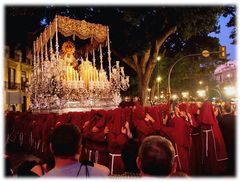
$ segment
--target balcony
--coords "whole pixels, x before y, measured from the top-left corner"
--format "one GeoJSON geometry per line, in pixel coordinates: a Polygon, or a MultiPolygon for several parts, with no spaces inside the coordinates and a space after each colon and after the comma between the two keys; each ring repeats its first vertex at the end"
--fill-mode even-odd
{"type": "Polygon", "coordinates": [[[5,82],[5,89],[14,90],[22,90],[24,93],[29,86],[26,82],[21,83],[23,84],[12,82],[5,82]]]}

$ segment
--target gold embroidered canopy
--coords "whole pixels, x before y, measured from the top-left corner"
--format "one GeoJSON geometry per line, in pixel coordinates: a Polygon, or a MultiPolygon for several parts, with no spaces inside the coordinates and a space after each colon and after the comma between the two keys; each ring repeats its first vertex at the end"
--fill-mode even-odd
{"type": "Polygon", "coordinates": [[[95,42],[93,43],[102,44],[102,45],[106,42],[108,34],[108,27],[100,24],[91,23],[87,22],[84,20],[78,20],[72,19],[68,17],[58,15],[54,18],[53,22],[50,23],[47,29],[45,29],[43,33],[41,33],[40,37],[36,39],[35,45],[36,43],[36,47],[35,52],[40,52],[41,47],[48,43],[49,39],[54,37],[56,31],[61,33],[62,35],[66,37],[71,36],[75,37],[76,36],[83,40],[90,38],[92,39],[90,40],[95,42]]]}

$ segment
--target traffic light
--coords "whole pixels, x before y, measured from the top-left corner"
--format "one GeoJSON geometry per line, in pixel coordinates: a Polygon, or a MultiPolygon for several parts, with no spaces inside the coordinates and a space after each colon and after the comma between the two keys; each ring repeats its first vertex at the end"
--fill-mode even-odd
{"type": "Polygon", "coordinates": [[[220,46],[219,49],[219,58],[222,59],[226,59],[226,46],[220,46]]]}

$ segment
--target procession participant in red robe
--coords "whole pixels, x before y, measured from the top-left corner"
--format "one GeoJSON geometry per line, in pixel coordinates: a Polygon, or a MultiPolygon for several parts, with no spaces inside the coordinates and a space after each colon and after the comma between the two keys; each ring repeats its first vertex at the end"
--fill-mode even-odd
{"type": "Polygon", "coordinates": [[[104,110],[95,110],[97,111],[92,110],[90,113],[90,120],[85,122],[83,128],[83,135],[85,139],[85,141],[84,148],[88,150],[87,152],[88,154],[88,159],[100,164],[106,165],[105,162],[106,155],[103,153],[106,153],[107,149],[107,144],[105,138],[105,130],[104,132],[106,121],[105,123],[106,115],[106,111],[104,110]],[[101,153],[102,155],[99,154],[101,153]]]}
{"type": "Polygon", "coordinates": [[[129,121],[126,120],[126,114],[124,111],[124,109],[118,108],[113,110],[111,116],[110,120],[107,124],[107,128],[109,129],[109,133],[107,134],[108,146],[110,152],[117,153],[121,153],[121,150],[124,144],[125,145],[127,143],[128,139],[132,137],[129,125],[129,121]]]}
{"type": "Polygon", "coordinates": [[[221,174],[225,172],[227,159],[228,159],[225,145],[218,123],[214,114],[212,103],[208,101],[205,101],[202,106],[200,111],[199,120],[201,125],[202,143],[202,160],[203,170],[204,174],[221,174]]]}
{"type": "Polygon", "coordinates": [[[146,118],[147,116],[151,122],[148,122],[149,126],[150,124],[151,126],[152,131],[151,134],[159,134],[160,132],[160,119],[158,113],[158,108],[156,107],[146,107],[145,110],[146,114],[146,118]]]}
{"type": "MultiPolygon", "coordinates": [[[[42,157],[43,159],[47,159],[51,153],[49,145],[50,143],[50,138],[54,129],[56,126],[57,121],[56,118],[56,114],[52,113],[48,113],[46,121],[43,123],[42,130],[42,157]]],[[[36,120],[35,121],[36,123],[36,120]]]]}
{"type": "Polygon", "coordinates": [[[125,121],[128,121],[130,130],[131,132],[133,128],[134,128],[133,117],[133,111],[132,107],[125,107],[123,110],[125,117],[125,121]]]}
{"type": "Polygon", "coordinates": [[[80,131],[81,131],[84,124],[82,117],[84,113],[82,112],[71,112],[69,113],[70,117],[70,122],[78,127],[80,131]]]}
{"type": "Polygon", "coordinates": [[[110,161],[109,161],[111,165],[109,166],[111,170],[111,172],[116,174],[124,172],[124,166],[120,156],[121,156],[121,152],[124,146],[132,136],[129,124],[129,121],[125,119],[130,119],[130,118],[125,111],[125,109],[117,108],[113,110],[112,109],[106,128],[109,132],[105,135],[107,136],[108,150],[110,154],[110,161]]]}
{"type": "Polygon", "coordinates": [[[162,132],[164,132],[173,143],[177,156],[177,165],[178,163],[177,169],[178,171],[182,171],[188,174],[189,174],[189,150],[191,146],[191,133],[190,124],[187,122],[182,118],[181,119],[179,108],[175,106],[175,112],[170,114],[171,115],[165,126],[161,127],[162,132]]]}
{"type": "Polygon", "coordinates": [[[133,111],[133,118],[134,126],[136,130],[136,136],[140,143],[141,142],[142,142],[145,137],[151,135],[153,130],[153,125],[152,125],[155,121],[149,114],[145,113],[144,108],[140,106],[136,107],[137,106],[134,106],[133,111]]]}
{"type": "Polygon", "coordinates": [[[192,134],[191,132],[192,140],[192,144],[190,152],[190,174],[193,176],[200,175],[202,171],[201,168],[201,144],[202,146],[201,137],[200,127],[199,118],[199,109],[197,104],[195,103],[190,103],[188,111],[191,116],[192,120],[192,126],[191,124],[192,134]]]}

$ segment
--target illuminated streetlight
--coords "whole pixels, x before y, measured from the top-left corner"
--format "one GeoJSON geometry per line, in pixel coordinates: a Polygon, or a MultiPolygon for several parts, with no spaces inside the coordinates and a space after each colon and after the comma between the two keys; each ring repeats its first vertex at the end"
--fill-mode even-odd
{"type": "Polygon", "coordinates": [[[203,81],[202,81],[197,82],[201,85],[202,83],[203,85],[203,81]]]}
{"type": "Polygon", "coordinates": [[[224,87],[225,94],[228,96],[232,96],[235,95],[236,91],[235,92],[235,87],[231,86],[228,86],[224,87]]]}
{"type": "Polygon", "coordinates": [[[183,98],[188,98],[189,96],[189,92],[183,92],[181,93],[183,98]]]}
{"type": "Polygon", "coordinates": [[[151,88],[148,88],[147,91],[150,92],[151,90],[151,88]]]}
{"type": "Polygon", "coordinates": [[[160,61],[161,59],[161,57],[159,55],[157,58],[157,61],[160,61]]]}
{"type": "Polygon", "coordinates": [[[162,79],[159,75],[156,80],[158,81],[156,82],[160,82],[162,79]]]}
{"type": "Polygon", "coordinates": [[[202,98],[206,96],[206,91],[204,90],[198,90],[197,92],[198,96],[202,98]]]}
{"type": "Polygon", "coordinates": [[[173,100],[175,100],[179,97],[175,94],[173,94],[172,97],[173,100]]]}

